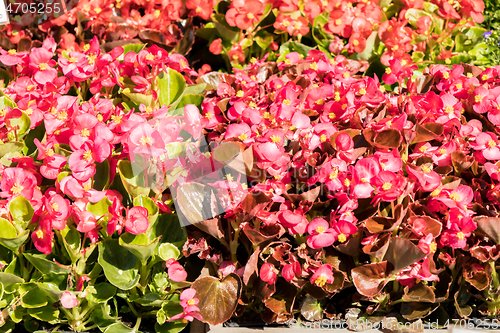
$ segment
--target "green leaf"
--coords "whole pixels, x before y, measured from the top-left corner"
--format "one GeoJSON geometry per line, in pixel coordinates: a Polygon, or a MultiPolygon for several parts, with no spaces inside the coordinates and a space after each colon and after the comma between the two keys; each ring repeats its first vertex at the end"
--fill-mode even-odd
{"type": "Polygon", "coordinates": [[[158,333],[177,333],[182,331],[187,325],[187,323],[183,323],[180,319],[176,321],[170,322],[165,322],[165,323],[161,325],[157,323],[155,323],[155,331],[158,333]]]}
{"type": "Polygon", "coordinates": [[[61,231],[64,246],[69,255],[72,262],[74,262],[81,257],[80,250],[81,245],[80,233],[73,227],[66,226],[66,228],[61,231]]]}
{"type": "Polygon", "coordinates": [[[263,49],[264,50],[268,48],[269,46],[273,41],[274,40],[272,35],[267,35],[265,38],[258,36],[255,37],[255,41],[259,47],[263,49]]]}
{"type": "Polygon", "coordinates": [[[4,108],[7,106],[8,106],[12,108],[16,108],[17,106],[15,102],[9,97],[2,92],[2,96],[0,98],[0,110],[6,109],[4,108]]]}
{"type": "Polygon", "coordinates": [[[39,308],[44,306],[48,304],[48,301],[46,293],[41,290],[37,287],[35,287],[35,288],[31,290],[21,298],[22,306],[26,308],[39,308]]]}
{"type": "Polygon", "coordinates": [[[51,273],[58,274],[68,274],[71,270],[67,268],[62,267],[55,263],[47,259],[45,255],[29,253],[24,251],[23,256],[34,266],[43,274],[47,274],[51,273]]]}
{"type": "Polygon", "coordinates": [[[89,203],[87,206],[87,210],[93,214],[94,214],[96,218],[99,218],[105,215],[109,214],[109,212],[108,208],[112,206],[112,204],[107,197],[105,197],[96,203],[89,203]]]}
{"type": "Polygon", "coordinates": [[[138,268],[140,263],[134,254],[124,247],[119,245],[119,241],[115,239],[110,239],[99,243],[99,254],[98,261],[104,271],[106,277],[110,283],[118,288],[125,290],[128,290],[134,287],[137,283],[139,279],[138,268]]]}
{"type": "MultiPolygon", "coordinates": [[[[18,135],[22,135],[26,133],[30,128],[31,124],[31,121],[28,115],[23,111],[20,112],[22,112],[21,117],[17,118],[11,118],[8,122],[8,126],[15,129],[16,130],[18,135]]],[[[4,97],[0,97],[0,99],[5,97],[7,96],[2,96],[4,97]]],[[[10,132],[9,135],[11,134],[10,132]]]]}
{"type": "Polygon", "coordinates": [[[140,333],[140,331],[135,330],[137,329],[127,327],[126,325],[121,322],[116,322],[108,327],[104,332],[105,333],[140,333]]]}
{"type": "Polygon", "coordinates": [[[204,28],[202,28],[196,29],[195,35],[199,37],[206,40],[210,40],[213,36],[216,36],[217,32],[217,30],[214,26],[213,28],[207,27],[208,25],[207,23],[204,28]]]}
{"type": "Polygon", "coordinates": [[[133,254],[144,264],[145,264],[152,255],[158,243],[158,240],[150,241],[145,234],[135,235],[129,233],[125,233],[120,236],[119,241],[119,245],[129,250],[133,254]]]}
{"type": "Polygon", "coordinates": [[[31,204],[27,199],[20,195],[19,195],[10,202],[9,206],[9,210],[15,222],[20,225],[21,229],[25,229],[30,224],[34,214],[34,210],[31,204]]]}
{"type": "Polygon", "coordinates": [[[28,156],[34,153],[37,149],[36,145],[34,143],[34,139],[39,139],[37,140],[42,141],[46,131],[44,122],[42,121],[43,122],[33,129],[31,129],[24,139],[24,143],[26,147],[24,148],[24,152],[26,156],[28,156]]]}
{"type": "Polygon", "coordinates": [[[229,26],[229,25],[226,20],[224,14],[215,14],[214,16],[213,14],[214,24],[215,28],[220,36],[224,39],[233,43],[238,42],[240,38],[241,33],[239,29],[229,26]]]}
{"type": "Polygon", "coordinates": [[[477,27],[471,27],[466,30],[465,33],[467,36],[468,37],[472,39],[474,38],[478,38],[482,37],[482,34],[488,31],[486,29],[479,27],[475,26],[477,27]]]}
{"type": "Polygon", "coordinates": [[[165,261],[167,261],[170,259],[178,259],[180,256],[180,252],[179,248],[174,245],[170,243],[164,243],[159,245],[158,249],[158,253],[161,259],[165,261]]]}
{"type": "Polygon", "coordinates": [[[123,54],[118,58],[120,61],[123,60],[125,55],[130,52],[138,53],[146,47],[146,44],[143,44],[139,43],[137,44],[130,44],[123,46],[123,54]]]}
{"type": "Polygon", "coordinates": [[[15,331],[16,326],[14,322],[12,321],[6,321],[4,325],[0,327],[0,333],[11,333],[15,331]]]}
{"type": "Polygon", "coordinates": [[[181,226],[181,225],[176,214],[163,214],[159,216],[158,220],[154,226],[153,231],[153,237],[160,237],[160,243],[171,243],[181,250],[184,244],[187,240],[187,233],[185,227],[181,226]]]}
{"type": "MultiPolygon", "coordinates": [[[[59,301],[62,295],[63,291],[55,284],[51,282],[45,282],[41,283],[38,283],[39,288],[54,302],[55,302],[59,301]]],[[[66,277],[60,274],[55,274],[52,276],[56,276],[61,277],[66,281],[68,281],[66,277]]],[[[46,279],[47,275],[44,276],[44,282],[46,279]]]]}
{"type": "Polygon", "coordinates": [[[21,152],[24,146],[24,143],[22,142],[8,142],[0,144],[0,157],[2,157],[8,153],[11,152],[21,152]]]}
{"type": "Polygon", "coordinates": [[[142,194],[146,196],[149,194],[150,190],[149,188],[143,187],[144,185],[143,179],[138,174],[134,174],[134,170],[133,170],[131,162],[127,160],[122,160],[118,162],[118,171],[122,180],[123,185],[126,190],[132,197],[136,197],[142,194]]]}
{"type": "Polygon", "coordinates": [[[113,316],[110,315],[111,309],[109,305],[104,303],[101,304],[97,306],[96,306],[94,311],[92,311],[91,316],[94,323],[98,326],[101,331],[103,331],[108,327],[115,323],[116,323],[117,319],[113,316]]]}
{"type": "Polygon", "coordinates": [[[17,232],[15,227],[7,220],[3,218],[0,218],[0,238],[12,239],[17,237],[17,232]]]}
{"type": "Polygon", "coordinates": [[[126,96],[134,103],[138,105],[143,104],[146,106],[151,106],[152,102],[152,95],[145,95],[140,93],[122,92],[122,94],[126,96]]]}
{"type": "Polygon", "coordinates": [[[6,238],[0,238],[0,244],[13,251],[17,251],[22,244],[24,244],[29,236],[30,231],[28,229],[20,234],[20,235],[15,238],[10,239],[6,238]]]}
{"type": "Polygon", "coordinates": [[[204,96],[200,94],[185,94],[180,98],[179,102],[174,109],[178,109],[182,108],[186,105],[190,104],[194,104],[196,107],[200,108],[204,99],[204,96]]]}
{"type": "Polygon", "coordinates": [[[289,53],[292,52],[299,52],[297,53],[304,55],[302,56],[307,56],[308,52],[313,49],[313,48],[297,42],[293,42],[292,41],[284,43],[280,46],[279,51],[281,55],[279,59],[280,60],[284,60],[284,56],[289,53]]]}
{"type": "Polygon", "coordinates": [[[103,282],[96,285],[94,285],[95,291],[95,293],[89,293],[87,297],[91,302],[96,303],[104,303],[115,296],[117,289],[116,287],[108,283],[103,282]]]}
{"type": "Polygon", "coordinates": [[[167,71],[163,73],[163,71],[158,74],[157,80],[158,90],[159,88],[158,100],[161,106],[165,105],[169,106],[181,96],[185,88],[186,83],[184,78],[181,74],[174,70],[167,67],[167,71]]]}
{"type": "Polygon", "coordinates": [[[108,188],[110,184],[110,178],[109,180],[110,173],[110,169],[109,160],[107,159],[101,163],[96,163],[96,172],[94,176],[94,181],[93,188],[96,190],[100,191],[104,190],[108,188]]]}
{"type": "Polygon", "coordinates": [[[147,209],[150,216],[155,215],[158,213],[158,207],[154,201],[150,198],[146,196],[142,195],[138,195],[140,196],[134,198],[133,202],[134,206],[139,206],[143,207],[147,209]]]}
{"type": "Polygon", "coordinates": [[[137,299],[134,299],[134,302],[139,304],[142,306],[160,306],[165,302],[162,298],[158,293],[148,293],[137,299]]]}
{"type": "Polygon", "coordinates": [[[2,287],[7,287],[16,284],[21,283],[25,282],[23,281],[25,280],[20,277],[9,273],[1,272],[0,273],[0,283],[4,286],[2,287]]]}
{"type": "Polygon", "coordinates": [[[48,322],[53,321],[58,319],[60,311],[56,308],[55,309],[52,307],[52,303],[42,307],[36,308],[28,308],[28,314],[37,319],[48,322]]]}

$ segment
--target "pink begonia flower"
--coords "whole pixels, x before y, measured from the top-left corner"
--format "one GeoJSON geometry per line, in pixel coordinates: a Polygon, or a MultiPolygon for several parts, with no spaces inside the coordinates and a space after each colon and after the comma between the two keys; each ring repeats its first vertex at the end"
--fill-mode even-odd
{"type": "Polygon", "coordinates": [[[284,279],[288,282],[292,281],[296,276],[298,277],[300,276],[302,271],[301,268],[300,264],[295,256],[291,255],[290,256],[290,264],[287,264],[283,265],[281,273],[284,279]]]}
{"type": "Polygon", "coordinates": [[[334,222],[333,229],[337,235],[337,240],[341,243],[343,243],[347,241],[349,237],[350,236],[354,234],[358,231],[358,229],[355,224],[352,223],[348,221],[343,220],[339,220],[339,221],[334,222]]]}
{"type": "Polygon", "coordinates": [[[369,156],[358,161],[354,167],[351,166],[354,174],[353,181],[353,195],[357,198],[369,198],[374,190],[374,189],[371,183],[372,178],[376,176],[380,173],[381,169],[378,160],[374,157],[369,156]]]}
{"type": "Polygon", "coordinates": [[[36,82],[42,85],[55,80],[57,77],[57,69],[51,68],[57,64],[52,58],[53,53],[44,48],[36,48],[31,51],[29,58],[30,59],[29,66],[33,72],[33,77],[36,82]]]}
{"type": "Polygon", "coordinates": [[[446,207],[450,208],[454,208],[456,207],[464,211],[466,210],[471,203],[474,197],[474,193],[471,187],[465,185],[461,185],[453,190],[442,190],[437,197],[434,198],[434,200],[437,200],[443,203],[446,207]]]}
{"type": "Polygon", "coordinates": [[[187,277],[187,273],[182,265],[181,265],[174,259],[170,259],[166,262],[166,266],[168,270],[168,275],[169,279],[175,282],[180,282],[184,281],[187,277]]]}
{"type": "Polygon", "coordinates": [[[451,208],[449,214],[447,225],[447,229],[442,232],[439,243],[441,247],[445,246],[449,246],[453,248],[464,248],[467,243],[467,238],[471,236],[472,231],[473,231],[477,228],[477,224],[472,220],[473,219],[461,210],[462,209],[455,208],[451,208]]]}
{"type": "Polygon", "coordinates": [[[289,210],[281,211],[278,216],[278,220],[281,224],[289,229],[290,234],[294,235],[295,234],[301,234],[305,233],[306,228],[309,223],[305,215],[299,212],[293,212],[289,210]]]}
{"type": "Polygon", "coordinates": [[[254,141],[252,138],[252,133],[251,129],[249,125],[245,123],[241,123],[237,124],[236,123],[234,124],[230,124],[227,128],[225,134],[225,139],[237,138],[238,139],[245,143],[249,143],[254,141]]]}
{"type": "Polygon", "coordinates": [[[31,233],[31,237],[36,249],[44,254],[50,254],[52,250],[53,233],[50,229],[49,220],[42,220],[38,228],[31,233]]]}
{"type": "Polygon", "coordinates": [[[192,135],[195,140],[198,140],[203,134],[203,126],[209,121],[204,117],[202,117],[197,107],[193,104],[189,104],[184,107],[184,117],[185,125],[184,129],[192,135]]]}
{"type": "Polygon", "coordinates": [[[334,229],[330,228],[329,223],[325,220],[321,218],[317,218],[312,221],[308,224],[307,231],[310,236],[307,237],[307,245],[313,249],[317,249],[330,246],[336,241],[338,234],[334,229]]]}
{"type": "Polygon", "coordinates": [[[417,280],[430,282],[433,281],[439,281],[439,277],[437,275],[430,273],[430,266],[429,257],[424,258],[422,263],[418,262],[411,265],[400,272],[397,277],[397,281],[404,286],[411,288],[414,286],[417,280]]]}
{"type": "Polygon", "coordinates": [[[34,191],[37,185],[37,180],[34,175],[30,172],[21,168],[14,167],[12,168],[7,168],[3,171],[1,179],[0,187],[2,191],[0,195],[2,197],[11,199],[20,195],[24,197],[29,200],[33,197],[34,191]]]}
{"type": "Polygon", "coordinates": [[[129,135],[129,143],[132,147],[132,152],[136,154],[141,154],[146,156],[157,157],[163,154],[165,150],[165,144],[162,139],[161,135],[158,131],[153,129],[150,124],[146,123],[140,123],[134,127],[131,131],[129,135]]]}
{"type": "Polygon", "coordinates": [[[261,266],[259,275],[261,279],[265,282],[269,284],[274,284],[277,278],[277,276],[278,270],[272,264],[268,263],[265,263],[261,266]]]}
{"type": "Polygon", "coordinates": [[[76,296],[73,292],[68,291],[64,291],[61,296],[61,304],[64,308],[69,309],[76,307],[79,303],[79,302],[76,296]]]}
{"type": "Polygon", "coordinates": [[[315,285],[319,287],[323,287],[327,284],[331,284],[334,282],[334,278],[332,269],[332,265],[326,264],[318,268],[311,277],[310,280],[311,284],[315,285]]]}
{"type": "Polygon", "coordinates": [[[149,226],[148,215],[148,210],[143,207],[137,206],[129,209],[127,213],[127,218],[124,223],[125,231],[133,234],[138,235],[143,233],[147,230],[149,226]]]}
{"type": "Polygon", "coordinates": [[[426,165],[422,165],[418,167],[413,168],[406,164],[406,169],[408,173],[409,178],[412,179],[417,180],[422,190],[427,192],[431,192],[438,188],[438,187],[442,185],[441,179],[442,177],[428,166],[426,165]]]}
{"type": "Polygon", "coordinates": [[[179,314],[173,316],[167,321],[172,321],[180,319],[191,321],[194,319],[202,320],[201,314],[197,313],[201,310],[197,306],[199,299],[195,298],[196,290],[191,288],[188,288],[183,291],[180,296],[181,305],[183,308],[183,312],[179,314]]]}
{"type": "Polygon", "coordinates": [[[498,144],[497,136],[493,133],[489,132],[482,132],[477,135],[475,142],[471,142],[470,145],[472,147],[477,151],[481,151],[484,158],[488,160],[500,160],[500,148],[498,144]]]}

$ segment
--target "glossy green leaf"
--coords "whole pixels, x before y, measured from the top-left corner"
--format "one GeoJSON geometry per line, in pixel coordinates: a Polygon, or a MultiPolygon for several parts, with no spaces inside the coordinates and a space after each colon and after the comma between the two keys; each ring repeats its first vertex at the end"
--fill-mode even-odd
{"type": "Polygon", "coordinates": [[[74,227],[66,226],[66,228],[60,232],[63,239],[63,243],[65,248],[73,263],[81,256],[80,251],[81,243],[80,234],[74,227]]]}
{"type": "Polygon", "coordinates": [[[123,60],[123,58],[127,53],[131,52],[138,53],[146,47],[146,44],[139,43],[141,44],[130,44],[122,46],[123,48],[123,53],[119,58],[119,60],[123,60]]]}
{"type": "Polygon", "coordinates": [[[187,233],[185,227],[181,226],[177,216],[174,214],[161,214],[153,229],[153,233],[154,237],[160,237],[160,243],[170,243],[176,246],[181,250],[184,244],[187,240],[187,233]]]}
{"type": "Polygon", "coordinates": [[[126,160],[121,160],[118,164],[118,171],[122,180],[123,185],[126,190],[132,197],[136,197],[142,194],[146,196],[149,194],[150,190],[149,188],[144,187],[144,182],[138,174],[134,174],[134,170],[133,170],[131,162],[126,160]]]}
{"type": "Polygon", "coordinates": [[[31,290],[21,298],[22,306],[26,308],[39,308],[44,306],[48,304],[47,294],[38,287],[35,287],[35,288],[31,290]]]}
{"type": "Polygon", "coordinates": [[[9,210],[15,222],[19,224],[23,230],[30,224],[34,214],[34,210],[32,205],[27,199],[20,195],[15,198],[9,203],[9,210]]]}
{"type": "MultiPolygon", "coordinates": [[[[19,118],[12,118],[7,122],[10,128],[15,129],[18,135],[22,135],[26,133],[29,129],[31,125],[31,121],[28,115],[23,111],[22,112],[21,110],[22,114],[19,118]]],[[[2,96],[0,99],[5,97],[7,96],[2,96]]]]}
{"type": "Polygon", "coordinates": [[[93,188],[96,190],[100,191],[104,190],[108,188],[110,184],[110,178],[109,180],[110,173],[110,169],[109,160],[106,160],[101,163],[95,163],[96,167],[96,172],[94,176],[94,181],[93,188]]]}
{"type": "Polygon", "coordinates": [[[12,239],[17,237],[17,232],[15,227],[7,220],[3,218],[0,218],[0,238],[12,239]]]}
{"type": "Polygon", "coordinates": [[[187,325],[187,323],[183,323],[183,322],[179,320],[171,322],[167,322],[161,325],[157,323],[155,323],[155,331],[158,333],[177,333],[182,331],[187,325]]]}
{"type": "Polygon", "coordinates": [[[48,322],[58,319],[59,315],[60,312],[58,308],[54,308],[51,303],[47,305],[42,307],[36,308],[29,308],[28,310],[28,314],[37,319],[48,322]]]}
{"type": "Polygon", "coordinates": [[[104,282],[96,285],[94,285],[95,292],[93,293],[89,293],[87,297],[91,302],[96,303],[104,303],[115,296],[117,289],[116,287],[108,283],[104,282]]]}
{"type": "Polygon", "coordinates": [[[31,129],[24,139],[24,142],[25,146],[23,150],[25,155],[28,156],[32,154],[37,150],[37,146],[34,144],[34,140],[37,139],[41,142],[42,141],[46,131],[44,122],[42,121],[43,122],[33,129],[31,129]]]}
{"type": "Polygon", "coordinates": [[[285,55],[291,52],[297,52],[303,56],[307,56],[308,52],[313,49],[313,48],[297,42],[292,42],[292,41],[284,43],[280,46],[279,51],[281,55],[279,59],[280,61],[283,56],[283,60],[285,55]]]}
{"type": "MultiPolygon", "coordinates": [[[[38,283],[40,290],[44,292],[52,301],[52,302],[56,302],[60,300],[61,297],[63,292],[56,284],[49,282],[45,282],[41,283],[38,283]]],[[[52,276],[56,276],[62,278],[67,281],[67,277],[63,275],[59,274],[51,274],[52,276]]],[[[43,280],[50,280],[45,278],[50,275],[45,275],[43,280]]]]}
{"type": "Polygon", "coordinates": [[[2,157],[8,153],[16,152],[20,152],[22,151],[24,146],[23,142],[8,142],[0,144],[0,157],[2,157]]]}
{"type": "Polygon", "coordinates": [[[102,304],[95,306],[95,308],[93,312],[92,310],[91,317],[94,322],[99,328],[102,332],[103,331],[108,327],[117,322],[117,318],[111,315],[111,308],[108,304],[102,303],[102,304]]]}
{"type": "Polygon", "coordinates": [[[155,293],[148,293],[139,298],[134,300],[134,302],[139,304],[142,306],[160,306],[165,302],[159,294],[155,293]]]}
{"type": "Polygon", "coordinates": [[[155,250],[158,240],[150,241],[145,234],[135,235],[129,233],[125,233],[120,236],[119,241],[119,245],[129,250],[133,254],[144,264],[145,264],[150,257],[151,257],[155,250]]]}
{"type": "Polygon", "coordinates": [[[167,261],[170,259],[178,259],[180,256],[180,252],[179,248],[174,245],[170,243],[164,243],[159,245],[158,249],[158,253],[162,260],[167,261]]]}
{"type": "Polygon", "coordinates": [[[204,96],[200,94],[184,94],[180,99],[178,105],[177,103],[176,109],[180,109],[189,104],[192,104],[199,108],[200,108],[204,99],[204,96]]]}
{"type": "Polygon", "coordinates": [[[0,273],[0,282],[4,287],[8,287],[8,286],[20,283],[23,283],[24,281],[25,280],[20,277],[9,273],[1,272],[0,273]]]}
{"type": "Polygon", "coordinates": [[[96,203],[89,203],[87,206],[87,210],[92,213],[93,213],[96,218],[99,218],[105,215],[109,214],[109,208],[113,205],[107,197],[105,197],[96,203]]]}
{"type": "Polygon", "coordinates": [[[143,195],[139,195],[138,197],[134,198],[133,202],[134,206],[140,206],[146,208],[148,211],[149,216],[154,216],[159,213],[158,212],[159,209],[154,200],[148,197],[143,195]]]}
{"type": "Polygon", "coordinates": [[[105,333],[139,333],[141,332],[134,329],[135,328],[130,328],[121,322],[116,322],[108,327],[104,332],[105,333]]]}
{"type": "Polygon", "coordinates": [[[140,93],[124,92],[123,91],[123,95],[127,96],[132,102],[138,105],[143,104],[146,106],[150,106],[152,103],[152,95],[145,95],[140,93]]]}
{"type": "Polygon", "coordinates": [[[63,267],[50,260],[46,259],[47,256],[40,254],[36,254],[25,252],[23,254],[25,258],[43,274],[47,274],[51,273],[58,274],[68,274],[71,270],[68,268],[63,267]]]}
{"type": "Polygon", "coordinates": [[[225,16],[224,14],[216,14],[213,16],[214,20],[214,24],[215,28],[220,36],[224,39],[231,42],[235,42],[239,41],[240,35],[241,34],[240,30],[230,26],[229,25],[226,21],[225,16]]]}
{"type": "Polygon", "coordinates": [[[167,67],[167,71],[159,73],[157,78],[158,92],[158,99],[160,106],[164,105],[168,106],[178,99],[182,94],[185,88],[186,83],[184,78],[181,74],[174,70],[167,67]]]}
{"type": "Polygon", "coordinates": [[[140,263],[136,256],[123,246],[120,246],[118,240],[114,239],[99,242],[99,253],[98,262],[102,267],[107,278],[110,283],[118,288],[125,290],[128,290],[134,287],[137,283],[139,279],[138,268],[140,263]]]}

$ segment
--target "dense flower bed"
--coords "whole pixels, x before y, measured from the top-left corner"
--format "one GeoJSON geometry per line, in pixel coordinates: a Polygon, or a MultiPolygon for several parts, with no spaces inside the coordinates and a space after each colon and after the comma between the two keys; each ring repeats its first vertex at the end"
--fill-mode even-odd
{"type": "MultiPolygon", "coordinates": [[[[209,141],[226,142],[214,151],[214,156],[227,165],[226,183],[180,185],[179,210],[193,220],[221,204],[226,214],[194,224],[202,231],[189,233],[184,255],[197,255],[219,266],[218,276],[235,289],[241,284],[241,293],[230,294],[236,316],[260,313],[263,321],[281,323],[298,316],[307,320],[342,317],[350,308],[358,308],[350,317],[396,313],[400,320],[437,319],[444,324],[447,319],[498,315],[499,281],[495,265],[499,257],[498,178],[500,154],[499,131],[498,68],[483,70],[469,66],[431,66],[425,75],[411,79],[413,67],[394,60],[382,79],[386,83],[398,82],[400,94],[388,93],[377,78],[355,76],[345,67],[346,59],[339,55],[333,61],[320,52],[312,50],[304,60],[296,53],[288,53],[285,61],[273,64],[258,61],[233,75],[208,74],[200,79],[211,83],[197,120],[206,129],[209,141]],[[197,201],[188,199],[213,192],[217,201],[197,201]],[[242,172],[248,177],[248,188],[239,180],[242,172]],[[243,163],[233,163],[229,156],[242,159],[243,163]],[[235,272],[241,281],[229,274],[235,272]]],[[[216,316],[211,313],[213,299],[204,291],[211,278],[200,278],[193,286],[199,293],[202,317],[214,324],[229,319],[233,310],[221,307],[216,316]]]]}
{"type": "MultiPolygon", "coordinates": [[[[5,49],[18,47],[18,51],[27,51],[48,36],[55,37],[62,50],[80,51],[85,42],[96,36],[103,42],[111,42],[109,49],[119,44],[143,42],[157,44],[168,50],[189,56],[190,61],[199,68],[208,62],[216,71],[220,68],[230,71],[232,66],[239,66],[249,62],[253,57],[260,58],[270,52],[270,59],[274,60],[286,52],[297,51],[305,56],[311,47],[336,55],[340,54],[362,62],[358,69],[365,71],[368,67],[367,59],[373,66],[370,72],[380,72],[379,62],[387,66],[392,58],[420,64],[435,63],[457,64],[472,61],[484,63],[481,53],[485,48],[475,46],[485,30],[475,25],[483,22],[484,0],[427,1],[419,0],[392,1],[310,0],[301,2],[297,0],[207,1],[191,0],[184,2],[179,0],[159,1],[116,0],[99,0],[81,1],[71,0],[58,16],[54,14],[22,13],[22,7],[18,8],[19,13],[4,30],[5,36],[0,42],[5,49]],[[213,54],[223,56],[213,58],[213,54]]],[[[39,0],[28,0],[30,4],[39,0]]]]}
{"type": "MultiPolygon", "coordinates": [[[[1,298],[4,332],[15,330],[13,324],[23,322],[29,332],[41,328],[65,327],[75,331],[98,329],[129,333],[130,328],[174,332],[182,331],[187,322],[200,317],[194,290],[186,280],[188,274],[179,261],[186,234],[168,205],[168,200],[157,191],[136,195],[126,182],[129,152],[146,143],[144,137],[139,137],[137,147],[134,130],[151,118],[167,110],[167,106],[184,90],[185,78],[190,82],[193,73],[182,56],[171,55],[156,46],[137,52],[125,52],[120,46],[107,53],[100,52],[97,38],[87,45],[82,53],[74,52],[53,59],[56,45],[53,39],[47,39],[40,48],[35,48],[28,52],[5,52],[0,58],[17,76],[1,95],[0,159],[2,175],[0,185],[0,267],[1,298]],[[137,103],[138,95],[134,90],[148,94],[150,99],[165,106],[156,109],[137,103]]],[[[170,121],[177,124],[179,133],[186,125],[173,116],[170,121]]]]}
{"type": "Polygon", "coordinates": [[[499,252],[500,93],[498,68],[483,69],[463,64],[482,30],[455,15],[459,5],[464,16],[481,22],[481,1],[403,3],[405,8],[365,2],[280,3],[217,3],[215,14],[195,1],[172,7],[123,1],[119,2],[81,2],[41,28],[48,33],[90,17],[86,26],[105,40],[111,31],[108,20],[117,9],[128,10],[131,17],[150,17],[136,32],[173,26],[183,16],[211,19],[197,34],[209,37],[211,53],[225,53],[235,74],[192,70],[186,57],[160,47],[137,44],[104,48],[96,36],[86,45],[69,36],[24,44],[0,52],[0,62],[7,68],[0,103],[0,197],[0,279],[5,331],[23,321],[28,330],[63,327],[78,331],[97,328],[103,331],[149,330],[178,332],[196,317],[212,324],[256,316],[267,323],[394,314],[398,320],[436,320],[499,315],[499,281],[496,269],[499,252]],[[381,75],[360,76],[369,67],[362,55],[367,48],[381,75]],[[273,34],[266,42],[266,23],[283,32],[281,47],[273,34]],[[349,41],[345,48],[333,40],[335,34],[349,41]],[[319,50],[305,46],[308,35],[319,50]],[[426,61],[442,63],[425,68],[426,61]],[[316,28],[325,39],[316,40],[316,28]],[[155,20],[165,17],[166,26],[155,20]],[[384,44],[371,44],[370,37],[384,44]],[[249,58],[271,50],[260,58],[249,58]],[[341,12],[350,17],[335,18],[341,12]],[[416,42],[423,33],[427,39],[416,42]]]}

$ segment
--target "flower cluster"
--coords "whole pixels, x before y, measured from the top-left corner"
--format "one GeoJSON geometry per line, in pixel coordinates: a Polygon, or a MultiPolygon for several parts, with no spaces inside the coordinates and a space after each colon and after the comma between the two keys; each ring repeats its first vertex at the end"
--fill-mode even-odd
{"type": "Polygon", "coordinates": [[[8,320],[9,327],[22,320],[67,324],[74,331],[86,331],[105,320],[102,330],[113,325],[123,326],[118,313],[110,309],[108,302],[121,289],[119,305],[139,318],[136,327],[140,328],[140,317],[157,313],[158,330],[168,329],[169,325],[187,325],[179,321],[200,318],[193,289],[182,290],[190,285],[180,252],[187,235],[167,203],[169,198],[147,192],[137,195],[130,187],[126,164],[147,150],[164,149],[167,144],[183,141],[179,134],[183,129],[191,131],[190,119],[179,116],[164,118],[160,128],[153,129],[148,121],[168,111],[171,101],[165,90],[177,95],[198,74],[190,69],[184,57],[168,53],[157,46],[135,52],[118,47],[107,53],[101,51],[96,37],[81,50],[56,56],[56,42],[49,37],[41,46],[28,52],[1,51],[0,62],[10,67],[17,76],[3,92],[0,121],[1,159],[0,203],[2,284],[15,286],[1,301],[14,308],[20,298],[24,299],[21,306],[36,311],[20,312],[8,320]],[[137,98],[147,104],[136,103],[137,98]]]}
{"type": "Polygon", "coordinates": [[[355,60],[370,60],[379,59],[386,67],[393,58],[421,64],[432,62],[455,64],[472,61],[482,62],[481,50],[483,46],[476,47],[481,34],[486,31],[475,24],[483,22],[484,0],[424,1],[420,0],[390,1],[381,5],[377,1],[325,0],[309,0],[301,2],[297,0],[206,1],[194,0],[185,1],[171,0],[158,2],[131,0],[73,0],[68,2],[63,14],[56,17],[25,13],[5,27],[3,47],[11,49],[18,45],[18,51],[28,51],[29,47],[41,44],[41,37],[56,36],[60,51],[73,52],[82,52],[85,42],[96,36],[103,42],[110,42],[114,45],[140,42],[160,44],[163,48],[187,55],[205,65],[208,54],[223,55],[220,59],[210,59],[209,64],[215,69],[224,68],[230,72],[229,62],[234,66],[243,65],[255,57],[260,57],[269,52],[273,61],[288,50],[298,51],[305,56],[311,47],[336,55],[340,54],[355,60]],[[34,35],[29,28],[39,27],[39,34],[34,35]]]}
{"type": "MultiPolygon", "coordinates": [[[[499,314],[496,304],[499,282],[495,267],[499,256],[498,247],[500,171],[499,110],[499,77],[497,68],[482,70],[474,67],[434,65],[421,77],[411,78],[416,67],[397,59],[391,60],[382,81],[350,72],[348,59],[342,56],[330,60],[324,53],[313,50],[304,58],[295,52],[288,53],[275,72],[262,75],[261,68],[272,68],[269,62],[257,61],[231,76],[204,75],[199,81],[211,82],[213,88],[207,92],[200,111],[209,119],[214,115],[224,115],[225,126],[204,126],[207,138],[216,145],[226,143],[242,155],[244,167],[229,163],[234,173],[227,180],[229,192],[216,192],[212,184],[179,185],[189,198],[211,190],[219,202],[229,202],[242,191],[239,173],[245,174],[249,182],[242,185],[247,189],[240,203],[225,206],[225,215],[199,222],[197,231],[189,234],[183,251],[186,256],[195,254],[220,266],[218,276],[234,273],[243,281],[241,302],[263,302],[264,308],[260,315],[263,321],[283,323],[296,316],[295,307],[306,320],[319,320],[323,315],[311,316],[311,301],[328,317],[347,310],[357,299],[369,303],[360,310],[369,315],[378,312],[397,311],[407,320],[425,319],[437,308],[462,317],[499,314]],[[472,308],[472,302],[457,299],[447,304],[448,295],[462,294],[465,287],[482,300],[472,308]],[[383,83],[400,85],[400,94],[385,91],[383,83]],[[420,302],[430,302],[434,305],[416,312],[420,302]],[[213,237],[221,244],[214,245],[213,237]]],[[[181,201],[181,214],[194,206],[181,201]]],[[[199,210],[214,210],[214,204],[206,203],[199,210]]],[[[238,304],[234,313],[241,315],[246,309],[238,304]]]]}

